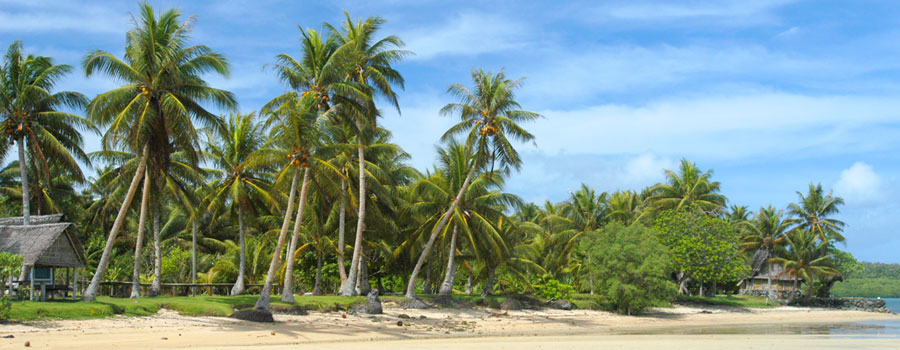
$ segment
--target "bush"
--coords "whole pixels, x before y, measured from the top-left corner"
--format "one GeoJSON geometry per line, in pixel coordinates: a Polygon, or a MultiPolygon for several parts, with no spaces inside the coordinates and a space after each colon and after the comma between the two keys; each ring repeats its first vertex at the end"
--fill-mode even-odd
{"type": "MultiPolygon", "coordinates": [[[[21,255],[16,255],[4,252],[0,252],[0,282],[0,289],[4,285],[7,280],[21,269],[23,258],[21,255]]],[[[11,301],[9,300],[9,296],[5,294],[0,295],[0,320],[8,320],[11,312],[11,301]]]]}
{"type": "Polygon", "coordinates": [[[601,298],[600,304],[606,309],[628,315],[643,312],[646,308],[666,303],[672,299],[676,291],[676,286],[669,278],[671,261],[666,247],[659,243],[651,230],[641,226],[624,226],[618,223],[612,223],[600,231],[589,232],[582,240],[579,247],[583,260],[582,279],[596,291],[601,298]]]}
{"type": "Polygon", "coordinates": [[[555,279],[549,278],[542,278],[541,282],[534,284],[538,296],[545,299],[569,299],[574,292],[574,288],[570,285],[561,282],[555,279]]]}

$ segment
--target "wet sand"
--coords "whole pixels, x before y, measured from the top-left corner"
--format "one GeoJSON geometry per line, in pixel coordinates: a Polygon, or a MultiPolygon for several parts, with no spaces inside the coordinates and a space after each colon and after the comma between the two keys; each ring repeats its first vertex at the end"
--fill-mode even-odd
{"type": "Polygon", "coordinates": [[[446,348],[469,349],[578,349],[606,347],[628,349],[688,348],[693,349],[768,348],[801,349],[843,348],[875,348],[900,349],[900,338],[888,336],[831,335],[816,331],[844,323],[875,320],[900,320],[899,315],[788,307],[757,309],[677,306],[673,308],[656,309],[644,316],[623,316],[606,312],[592,311],[532,310],[500,312],[490,309],[446,309],[408,310],[387,306],[384,316],[348,315],[341,313],[312,313],[306,316],[276,315],[276,324],[260,324],[219,317],[189,317],[165,310],[151,317],[118,317],[94,320],[42,321],[0,326],[0,337],[11,335],[15,338],[0,338],[0,348],[22,348],[27,340],[34,349],[93,349],[201,348],[222,349],[257,347],[267,349],[291,348],[322,349],[433,349],[446,348]]]}

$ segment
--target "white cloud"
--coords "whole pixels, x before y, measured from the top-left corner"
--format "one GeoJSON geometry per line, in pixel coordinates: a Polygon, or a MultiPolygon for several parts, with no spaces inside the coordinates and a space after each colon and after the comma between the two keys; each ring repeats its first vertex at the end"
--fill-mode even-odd
{"type": "Polygon", "coordinates": [[[571,110],[539,110],[546,117],[527,127],[534,132],[540,150],[546,154],[567,153],[605,155],[651,153],[678,156],[689,154],[725,159],[783,154],[802,157],[805,152],[816,153],[882,150],[894,143],[890,127],[873,128],[876,124],[893,123],[900,119],[900,102],[891,97],[829,96],[809,96],[781,93],[765,93],[748,95],[681,97],[637,106],[606,104],[571,110]]]}
{"type": "Polygon", "coordinates": [[[118,34],[124,33],[131,25],[128,10],[121,10],[112,8],[106,4],[100,5],[78,2],[56,2],[38,1],[20,2],[3,2],[3,7],[0,11],[0,32],[16,33],[31,32],[60,32],[71,31],[83,33],[118,34]]]}
{"type": "Polygon", "coordinates": [[[683,23],[692,23],[689,21],[712,20],[727,25],[737,25],[749,23],[756,23],[772,21],[771,11],[793,1],[775,0],[761,0],[751,1],[732,0],[724,1],[682,3],[667,1],[631,1],[601,5],[596,8],[596,12],[599,17],[631,21],[679,21],[683,23]]]}
{"type": "Polygon", "coordinates": [[[473,55],[501,51],[525,46],[529,30],[525,25],[502,17],[483,14],[469,13],[464,13],[453,17],[450,21],[433,26],[424,28],[420,27],[411,29],[399,35],[407,44],[405,48],[415,53],[411,60],[424,60],[443,55],[473,55]]]}
{"type": "Polygon", "coordinates": [[[629,188],[649,185],[661,181],[664,177],[664,169],[676,169],[677,163],[670,158],[660,157],[649,153],[640,155],[631,159],[625,164],[623,173],[619,182],[629,188]]]}
{"type": "Polygon", "coordinates": [[[837,195],[842,197],[850,204],[865,204],[880,201],[883,197],[882,180],[880,175],[878,175],[870,165],[863,162],[856,162],[849,168],[843,170],[835,186],[835,191],[837,195]]]}

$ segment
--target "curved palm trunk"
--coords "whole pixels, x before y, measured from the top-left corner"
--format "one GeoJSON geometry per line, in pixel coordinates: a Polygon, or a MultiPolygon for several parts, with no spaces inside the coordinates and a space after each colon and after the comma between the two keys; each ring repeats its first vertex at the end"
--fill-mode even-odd
{"type": "MultiPolygon", "coordinates": [[[[191,220],[192,230],[192,243],[191,258],[192,262],[191,275],[191,281],[192,285],[196,285],[197,281],[196,276],[197,278],[197,231],[196,212],[195,217],[191,220]]],[[[191,289],[192,296],[196,294],[197,290],[196,286],[192,286],[191,289]]]]}
{"type": "Polygon", "coordinates": [[[341,203],[339,215],[338,242],[338,269],[340,281],[341,281],[340,290],[342,290],[347,282],[347,277],[344,259],[345,236],[346,208],[346,202],[347,180],[344,178],[341,179],[341,203]]]}
{"type": "Polygon", "coordinates": [[[239,273],[235,283],[229,294],[233,296],[242,294],[244,290],[244,284],[246,264],[246,249],[244,228],[243,221],[243,212],[238,208],[239,241],[240,245],[240,250],[239,273]]]}
{"type": "Polygon", "coordinates": [[[123,224],[128,209],[137,189],[138,184],[143,177],[146,167],[146,161],[149,149],[146,144],[143,149],[140,162],[132,180],[125,198],[119,211],[113,226],[108,236],[106,244],[96,271],[82,298],[86,301],[90,302],[95,300],[99,289],[99,283],[102,280],[109,262],[112,249],[117,235],[123,224]]]}
{"type": "Polygon", "coordinates": [[[30,203],[29,186],[25,151],[25,140],[23,136],[20,136],[18,142],[18,153],[20,174],[22,189],[23,221],[23,225],[30,225],[30,203]]]}
{"type": "MultiPolygon", "coordinates": [[[[142,247],[144,238],[144,233],[146,224],[147,208],[149,200],[150,185],[150,181],[144,181],[139,218],[138,229],[135,247],[133,268],[132,287],[130,298],[140,298],[140,284],[141,262],[142,247]]],[[[145,179],[149,179],[149,176],[147,176],[145,171],[145,179]]]]}
{"type": "Polygon", "coordinates": [[[443,230],[451,216],[458,206],[464,194],[469,186],[476,168],[474,161],[457,195],[447,212],[443,216],[437,226],[435,226],[427,243],[414,268],[407,285],[406,297],[409,299],[416,299],[416,278],[429,254],[439,233],[443,230]]]}
{"type": "MultiPolygon", "coordinates": [[[[359,203],[357,228],[352,259],[347,281],[342,290],[342,296],[352,296],[356,294],[356,286],[359,270],[359,261],[361,252],[362,238],[363,232],[365,228],[366,202],[366,186],[365,167],[364,148],[360,137],[360,144],[358,148],[359,176],[359,195],[358,199],[359,203]]],[[[362,129],[359,125],[360,133],[362,135],[362,129]]]]}
{"type": "Polygon", "coordinates": [[[296,170],[293,176],[289,194],[289,198],[279,236],[270,265],[263,288],[257,301],[255,307],[258,309],[263,309],[268,310],[270,306],[270,298],[275,276],[281,264],[281,256],[285,241],[286,234],[291,220],[295,202],[295,195],[300,173],[296,170]]]}
{"type": "Polygon", "coordinates": [[[160,210],[157,205],[154,205],[152,221],[152,226],[154,238],[154,276],[148,295],[151,296],[156,296],[160,295],[161,283],[161,235],[159,221],[160,210]]]}
{"type": "Polygon", "coordinates": [[[448,262],[446,275],[439,290],[439,295],[445,297],[451,296],[457,268],[455,261],[456,247],[458,232],[458,225],[454,224],[452,232],[450,245],[448,255],[448,262]]]}
{"type": "Polygon", "coordinates": [[[306,168],[300,193],[298,208],[291,240],[286,258],[286,266],[281,300],[285,302],[294,303],[293,290],[293,270],[295,259],[295,253],[299,238],[299,232],[302,225],[303,216],[308,190],[310,179],[311,168],[306,168]]]}

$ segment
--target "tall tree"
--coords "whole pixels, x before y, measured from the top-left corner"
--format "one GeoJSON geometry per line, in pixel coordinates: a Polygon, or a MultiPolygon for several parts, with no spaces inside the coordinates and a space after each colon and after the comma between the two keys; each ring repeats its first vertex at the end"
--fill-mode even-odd
{"type": "Polygon", "coordinates": [[[652,188],[653,193],[648,200],[660,211],[670,209],[680,210],[684,208],[696,208],[700,210],[713,212],[718,211],[725,206],[726,198],[720,194],[720,183],[716,181],[711,181],[712,170],[701,172],[696,164],[686,159],[682,159],[680,165],[678,174],[671,170],[665,170],[666,182],[658,184],[652,188]]]}
{"type": "Polygon", "coordinates": [[[376,119],[379,114],[375,106],[375,98],[383,98],[400,111],[397,95],[394,91],[395,85],[403,89],[404,80],[401,74],[391,66],[410,53],[400,49],[404,44],[401,39],[392,35],[377,40],[376,34],[386,21],[380,17],[369,17],[364,20],[353,21],[345,10],[345,20],[340,30],[326,23],[329,33],[340,45],[335,54],[349,72],[348,76],[350,80],[365,87],[368,94],[361,99],[353,97],[362,109],[353,111],[348,108],[345,116],[350,117],[357,130],[359,175],[359,196],[356,237],[347,282],[340,293],[346,297],[355,294],[366,214],[366,187],[364,134],[376,127],[376,119]]]}
{"type": "Polygon", "coordinates": [[[782,265],[784,269],[783,274],[796,279],[802,279],[807,285],[807,300],[815,294],[815,279],[830,276],[837,273],[832,264],[833,256],[830,251],[830,243],[819,239],[819,234],[808,230],[801,229],[792,231],[785,236],[785,245],[779,248],[778,255],[770,260],[773,262],[782,265]]]}
{"type": "Polygon", "coordinates": [[[798,223],[802,229],[808,230],[816,235],[822,240],[832,241],[832,240],[841,242],[845,239],[841,233],[845,225],[842,221],[832,218],[833,215],[839,213],[839,206],[844,204],[844,200],[840,197],[834,196],[831,191],[825,193],[821,184],[814,185],[810,183],[807,195],[797,191],[799,199],[798,203],[791,203],[788,208],[790,214],[795,216],[800,219],[798,223]]]}
{"type": "Polygon", "coordinates": [[[157,17],[151,5],[142,2],[135,27],[127,32],[124,60],[102,50],[91,51],[85,58],[83,66],[87,77],[101,73],[126,84],[120,87],[100,94],[88,105],[88,117],[96,124],[109,127],[103,137],[103,149],[128,149],[140,155],[139,164],[107,240],[106,246],[93,278],[84,295],[86,301],[94,300],[109,261],[111,250],[138,185],[148,165],[151,173],[166,173],[171,155],[175,150],[182,152],[189,163],[196,166],[201,158],[198,132],[193,125],[195,120],[208,126],[216,126],[218,119],[214,114],[206,110],[203,104],[208,103],[230,110],[236,109],[238,103],[230,92],[209,87],[202,77],[207,73],[228,74],[227,59],[203,45],[187,46],[191,24],[180,21],[180,13],[174,9],[166,10],[157,17]]]}
{"type": "Polygon", "coordinates": [[[254,122],[255,114],[234,114],[227,118],[224,128],[216,128],[214,133],[210,138],[207,151],[211,159],[222,173],[222,177],[214,184],[209,203],[210,211],[216,212],[224,208],[230,215],[236,216],[237,220],[240,246],[240,260],[237,279],[231,291],[231,295],[243,294],[244,289],[246,262],[245,222],[258,210],[274,204],[269,188],[270,179],[264,168],[254,166],[254,154],[265,142],[262,125],[254,122]]]}
{"type": "Polygon", "coordinates": [[[451,85],[448,92],[459,99],[459,103],[451,103],[442,108],[441,113],[445,115],[458,114],[462,120],[453,126],[441,138],[447,140],[455,135],[467,133],[466,147],[473,150],[474,155],[468,165],[468,172],[450,207],[435,226],[414,268],[407,285],[406,298],[416,299],[416,277],[428,256],[439,233],[443,230],[453,213],[459,205],[477,170],[486,170],[490,165],[490,172],[494,171],[495,165],[504,170],[511,168],[520,169],[521,159],[510,141],[510,137],[521,142],[533,141],[534,136],[517,124],[539,118],[539,114],[523,110],[515,98],[515,90],[522,85],[522,79],[514,80],[507,79],[503,71],[496,74],[475,69],[472,73],[474,88],[470,90],[459,84],[451,85]]]}
{"type": "Polygon", "coordinates": [[[0,144],[0,158],[5,157],[11,144],[17,143],[22,197],[22,213],[25,225],[30,224],[31,197],[28,168],[33,165],[37,170],[37,181],[49,182],[51,163],[72,174],[75,181],[85,181],[77,159],[89,165],[89,159],[82,149],[83,139],[80,131],[97,131],[92,122],[78,115],[65,111],[66,108],[80,110],[88,104],[87,98],[80,93],[68,91],[53,92],[56,83],[73,69],[68,65],[56,65],[51,57],[26,55],[22,51],[22,42],[17,40],[10,45],[0,68],[0,135],[4,140],[0,144]]]}

